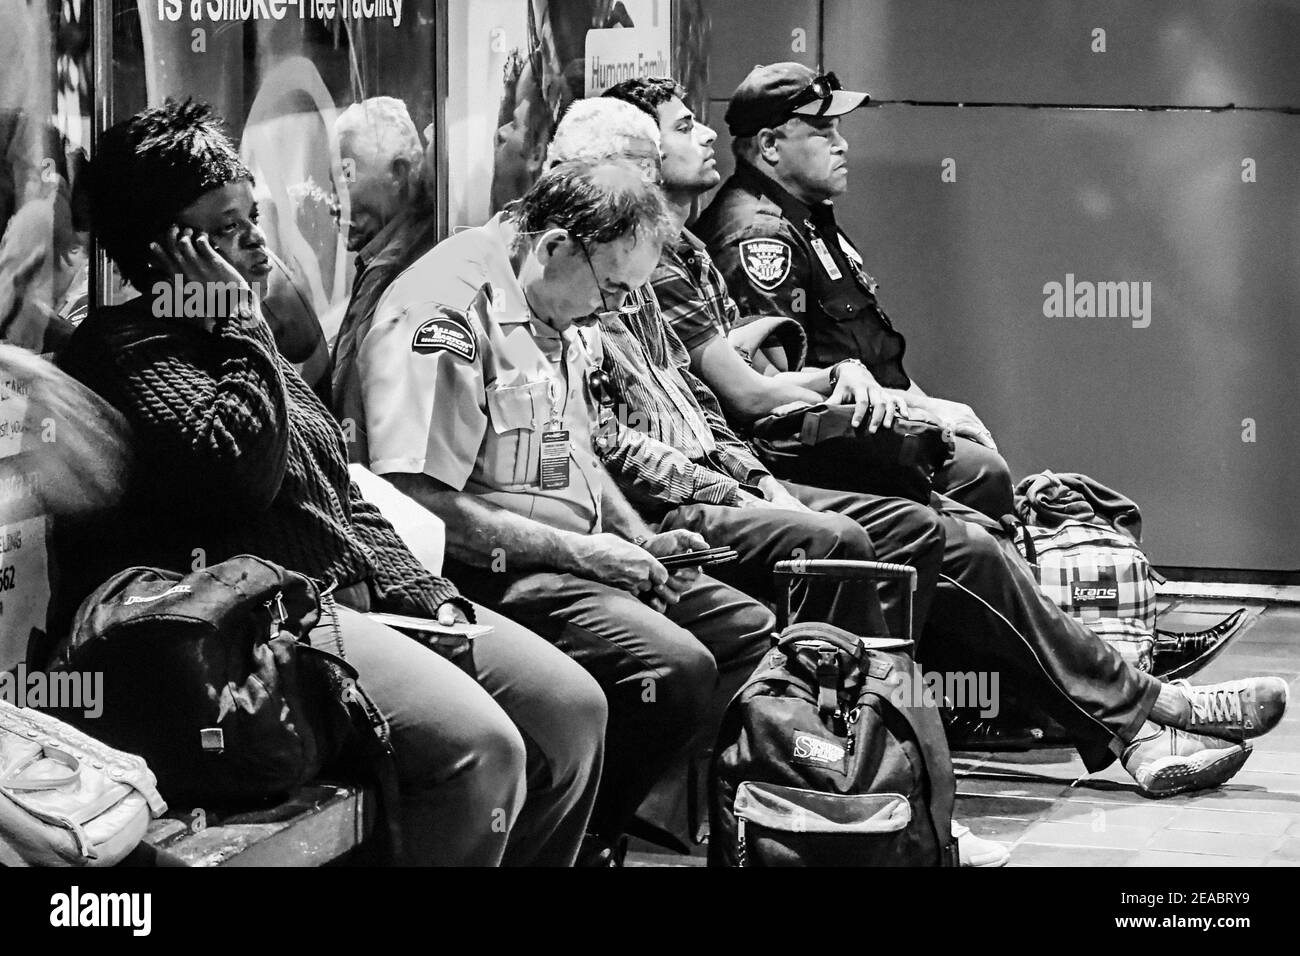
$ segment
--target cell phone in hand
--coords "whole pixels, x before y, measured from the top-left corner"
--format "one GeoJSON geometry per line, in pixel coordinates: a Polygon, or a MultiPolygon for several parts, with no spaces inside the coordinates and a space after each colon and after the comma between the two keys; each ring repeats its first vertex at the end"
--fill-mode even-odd
{"type": "Polygon", "coordinates": [[[680,553],[656,558],[664,568],[670,571],[687,567],[699,567],[726,563],[738,559],[738,554],[733,548],[724,546],[710,549],[680,553]]]}

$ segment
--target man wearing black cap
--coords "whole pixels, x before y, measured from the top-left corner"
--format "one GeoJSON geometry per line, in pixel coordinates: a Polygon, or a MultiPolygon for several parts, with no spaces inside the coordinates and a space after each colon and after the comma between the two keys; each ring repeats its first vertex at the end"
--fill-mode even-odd
{"type": "MultiPolygon", "coordinates": [[[[839,117],[869,102],[868,94],[843,90],[833,72],[819,76],[802,64],[791,62],[755,67],[733,94],[726,116],[737,168],[692,230],[706,244],[743,316],[791,316],[802,323],[809,340],[808,365],[830,368],[831,386],[849,364],[863,365],[880,386],[901,392],[907,406],[952,426],[958,444],[955,459],[936,476],[936,489],[995,519],[1012,512],[1011,476],[987,427],[967,405],[928,396],[902,367],[906,342],[875,299],[876,282],[864,269],[861,255],[836,223],[832,200],[847,191],[847,144],[839,131],[839,117]]],[[[819,462],[818,483],[856,491],[869,463],[846,454],[832,469],[819,462]]],[[[870,446],[857,446],[864,455],[870,446]]]]}

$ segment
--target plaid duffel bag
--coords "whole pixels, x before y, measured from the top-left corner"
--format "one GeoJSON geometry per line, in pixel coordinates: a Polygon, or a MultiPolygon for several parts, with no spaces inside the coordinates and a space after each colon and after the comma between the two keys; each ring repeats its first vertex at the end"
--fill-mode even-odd
{"type": "Polygon", "coordinates": [[[1144,672],[1151,672],[1156,622],[1156,601],[1153,573],[1146,555],[1132,539],[1106,525],[1065,519],[1057,527],[1044,527],[1016,522],[1011,529],[1016,546],[1033,570],[1041,589],[1056,605],[1113,645],[1127,661],[1144,672]]]}

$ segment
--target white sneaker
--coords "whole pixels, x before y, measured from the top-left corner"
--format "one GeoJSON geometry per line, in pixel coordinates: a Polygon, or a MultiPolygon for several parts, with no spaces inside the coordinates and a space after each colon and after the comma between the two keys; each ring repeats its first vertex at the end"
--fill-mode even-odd
{"type": "Polygon", "coordinates": [[[969,828],[953,820],[952,825],[952,837],[958,840],[958,850],[961,867],[1002,867],[1008,862],[1010,855],[1009,849],[998,843],[977,837],[969,828]]]}
{"type": "Polygon", "coordinates": [[[1171,727],[1162,727],[1148,720],[1139,734],[1124,750],[1122,758],[1123,767],[1133,776],[1144,795],[1159,798],[1190,791],[1216,788],[1228,781],[1244,764],[1252,751],[1250,743],[1235,744],[1218,738],[1190,733],[1171,727]]]}

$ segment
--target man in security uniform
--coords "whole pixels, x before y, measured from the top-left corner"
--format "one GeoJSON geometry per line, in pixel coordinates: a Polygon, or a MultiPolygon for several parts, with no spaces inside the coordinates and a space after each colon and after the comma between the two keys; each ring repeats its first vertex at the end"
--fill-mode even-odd
{"type": "Polygon", "coordinates": [[[750,672],[766,650],[775,619],[765,606],[693,569],[670,573],[656,558],[707,547],[700,535],[684,530],[653,533],[617,491],[595,452],[612,412],[602,403],[601,346],[594,322],[649,279],[667,234],[667,216],[658,187],[630,163],[564,164],[546,173],[513,210],[478,228],[460,231],[422,256],[388,288],[356,353],[370,467],[440,517],[447,527],[447,568],[465,593],[547,638],[588,670],[605,691],[609,707],[603,776],[590,826],[599,843],[609,847],[625,832],[640,802],[690,741],[711,705],[720,677],[750,672]]]}
{"type": "MultiPolygon", "coordinates": [[[[847,145],[839,130],[839,117],[869,102],[868,94],[843,90],[833,72],[820,77],[803,64],[790,62],[755,67],[735,91],[725,117],[732,136],[737,169],[692,229],[707,246],[743,316],[790,316],[802,323],[809,341],[808,364],[832,369],[845,363],[863,363],[880,386],[901,392],[908,406],[951,426],[957,438],[956,458],[936,476],[936,489],[996,519],[1013,511],[1010,474],[987,427],[967,405],[928,396],[903,368],[906,341],[876,300],[877,282],[864,270],[862,256],[836,223],[832,200],[847,191],[847,145]]],[[[824,475],[821,481],[839,487],[854,487],[852,472],[867,469],[849,456],[842,461],[843,481],[824,475]]]]}

